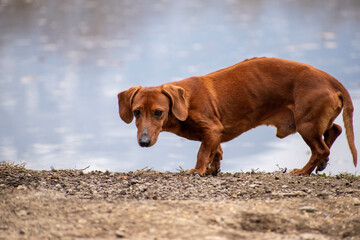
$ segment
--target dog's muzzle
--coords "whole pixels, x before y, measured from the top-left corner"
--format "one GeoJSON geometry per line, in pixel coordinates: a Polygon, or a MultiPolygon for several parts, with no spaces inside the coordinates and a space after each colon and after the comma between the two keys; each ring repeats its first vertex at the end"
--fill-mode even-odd
{"type": "Polygon", "coordinates": [[[139,139],[139,141],[138,141],[140,146],[143,147],[149,147],[150,145],[150,140],[147,128],[145,128],[142,133],[139,139]]]}

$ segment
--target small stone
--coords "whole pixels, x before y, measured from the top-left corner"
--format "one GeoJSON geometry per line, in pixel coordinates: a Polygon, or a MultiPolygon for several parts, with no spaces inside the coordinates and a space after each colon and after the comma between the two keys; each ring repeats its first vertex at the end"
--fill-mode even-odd
{"type": "Polygon", "coordinates": [[[21,191],[26,190],[27,190],[27,187],[23,185],[19,185],[17,188],[17,190],[23,190],[21,191]]]}
{"type": "Polygon", "coordinates": [[[304,206],[300,208],[301,211],[308,212],[312,213],[317,211],[317,209],[315,207],[311,206],[304,206]]]}
{"type": "Polygon", "coordinates": [[[318,197],[326,197],[330,195],[331,193],[328,191],[325,190],[317,194],[318,197]]]}
{"type": "Polygon", "coordinates": [[[78,220],[78,223],[83,224],[84,224],[88,221],[87,220],[82,218],[78,220]]]}
{"type": "Polygon", "coordinates": [[[132,185],[134,185],[140,183],[140,181],[133,179],[130,181],[131,186],[132,185]]]}
{"type": "Polygon", "coordinates": [[[144,186],[139,186],[138,188],[140,192],[144,192],[147,191],[148,187],[144,186]]]}
{"type": "Polygon", "coordinates": [[[8,226],[0,225],[0,230],[8,230],[10,228],[8,226]]]}
{"type": "Polygon", "coordinates": [[[345,238],[351,236],[351,231],[343,231],[343,233],[342,231],[340,235],[343,237],[341,238],[345,238]]]}
{"type": "Polygon", "coordinates": [[[353,194],[355,192],[354,189],[345,189],[343,192],[343,193],[348,194],[353,194]]]}
{"type": "Polygon", "coordinates": [[[354,198],[354,206],[360,206],[360,199],[356,198],[354,198]]]}
{"type": "Polygon", "coordinates": [[[21,217],[29,215],[27,214],[29,213],[25,210],[23,209],[19,211],[18,210],[17,215],[21,217]]]}
{"type": "Polygon", "coordinates": [[[302,196],[306,196],[307,194],[301,191],[295,191],[293,192],[288,192],[282,193],[284,192],[278,192],[272,193],[272,196],[285,197],[293,197],[302,196]]]}
{"type": "Polygon", "coordinates": [[[69,195],[75,195],[75,191],[71,189],[69,189],[65,192],[69,195]]]}
{"type": "Polygon", "coordinates": [[[126,236],[125,231],[125,230],[121,228],[119,229],[115,232],[116,237],[119,238],[124,238],[126,236]]]}
{"type": "Polygon", "coordinates": [[[327,240],[331,239],[329,238],[325,235],[314,233],[304,233],[297,236],[299,237],[295,239],[311,240],[327,240]]]}

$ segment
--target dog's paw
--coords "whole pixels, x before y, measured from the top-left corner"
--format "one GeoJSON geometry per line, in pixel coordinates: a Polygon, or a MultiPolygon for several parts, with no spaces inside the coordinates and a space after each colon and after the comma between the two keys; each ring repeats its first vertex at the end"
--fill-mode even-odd
{"type": "Polygon", "coordinates": [[[293,170],[289,172],[289,174],[296,175],[301,175],[305,176],[306,175],[310,175],[308,174],[301,169],[295,169],[297,168],[293,169],[293,170]]]}
{"type": "Polygon", "coordinates": [[[220,168],[217,168],[213,166],[208,168],[207,169],[205,173],[205,175],[211,175],[215,176],[221,171],[220,168]]]}
{"type": "Polygon", "coordinates": [[[192,175],[197,174],[201,175],[199,176],[204,176],[205,175],[205,171],[203,171],[203,172],[197,169],[192,169],[188,171],[188,174],[192,175]]]}
{"type": "Polygon", "coordinates": [[[327,166],[328,164],[329,158],[327,158],[322,161],[324,162],[321,162],[317,167],[315,171],[317,175],[318,171],[319,172],[323,171],[327,166]]]}

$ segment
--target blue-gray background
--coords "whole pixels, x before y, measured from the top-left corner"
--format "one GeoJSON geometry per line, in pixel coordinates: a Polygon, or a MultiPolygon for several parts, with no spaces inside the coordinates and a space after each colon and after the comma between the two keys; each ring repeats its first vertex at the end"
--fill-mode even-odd
{"type": "MultiPolygon", "coordinates": [[[[326,71],[340,80],[350,91],[356,108],[354,118],[356,145],[360,147],[360,1],[356,0],[188,0],[181,1],[163,0],[110,0],[106,1],[84,0],[0,0],[0,161],[25,162],[27,167],[33,169],[68,168],[83,168],[90,165],[90,170],[130,171],[148,166],[161,171],[167,170],[174,171],[180,166],[185,169],[194,168],[199,144],[168,133],[161,133],[157,144],[153,148],[142,149],[137,144],[135,123],[128,125],[119,119],[117,105],[117,92],[136,85],[150,86],[198,75],[203,75],[254,56],[273,56],[307,63],[326,71]]],[[[289,169],[304,166],[310,156],[309,149],[298,134],[280,140],[275,137],[275,129],[271,127],[259,127],[224,145],[223,171],[246,171],[253,169],[272,171],[280,167],[289,169]]],[[[360,172],[352,164],[352,159],[343,133],[332,148],[331,163],[326,172],[336,173],[346,171],[353,173],[360,172]]],[[[342,124],[342,116],[335,121],[342,124]]]]}

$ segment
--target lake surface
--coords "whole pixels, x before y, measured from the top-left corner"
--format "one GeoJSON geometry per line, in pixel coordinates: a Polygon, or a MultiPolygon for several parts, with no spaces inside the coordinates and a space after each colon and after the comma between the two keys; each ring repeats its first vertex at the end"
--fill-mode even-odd
{"type": "MultiPolygon", "coordinates": [[[[88,170],[129,171],[149,167],[161,171],[176,171],[180,166],[185,169],[194,168],[200,143],[187,140],[169,133],[161,133],[155,146],[145,149],[138,146],[136,139],[136,128],[133,122],[127,126],[118,116],[117,93],[130,87],[139,85],[150,86],[209,73],[255,56],[278,57],[308,63],[329,73],[341,81],[349,90],[355,106],[354,121],[356,145],[360,150],[360,0],[285,0],[221,1],[209,0],[159,1],[114,0],[110,1],[80,0],[17,0],[12,1],[0,0],[0,160],[26,164],[29,169],[72,168],[80,169],[89,166],[88,170]]],[[[282,168],[301,168],[310,158],[309,149],[298,134],[280,140],[275,137],[275,128],[259,127],[223,145],[224,150],[223,171],[243,171],[256,170],[273,171],[282,168]]],[[[345,171],[359,174],[359,167],[354,168],[344,132],[333,145],[329,165],[325,172],[334,174],[345,171]]],[[[342,125],[342,115],[335,122],[342,125]]]]}

